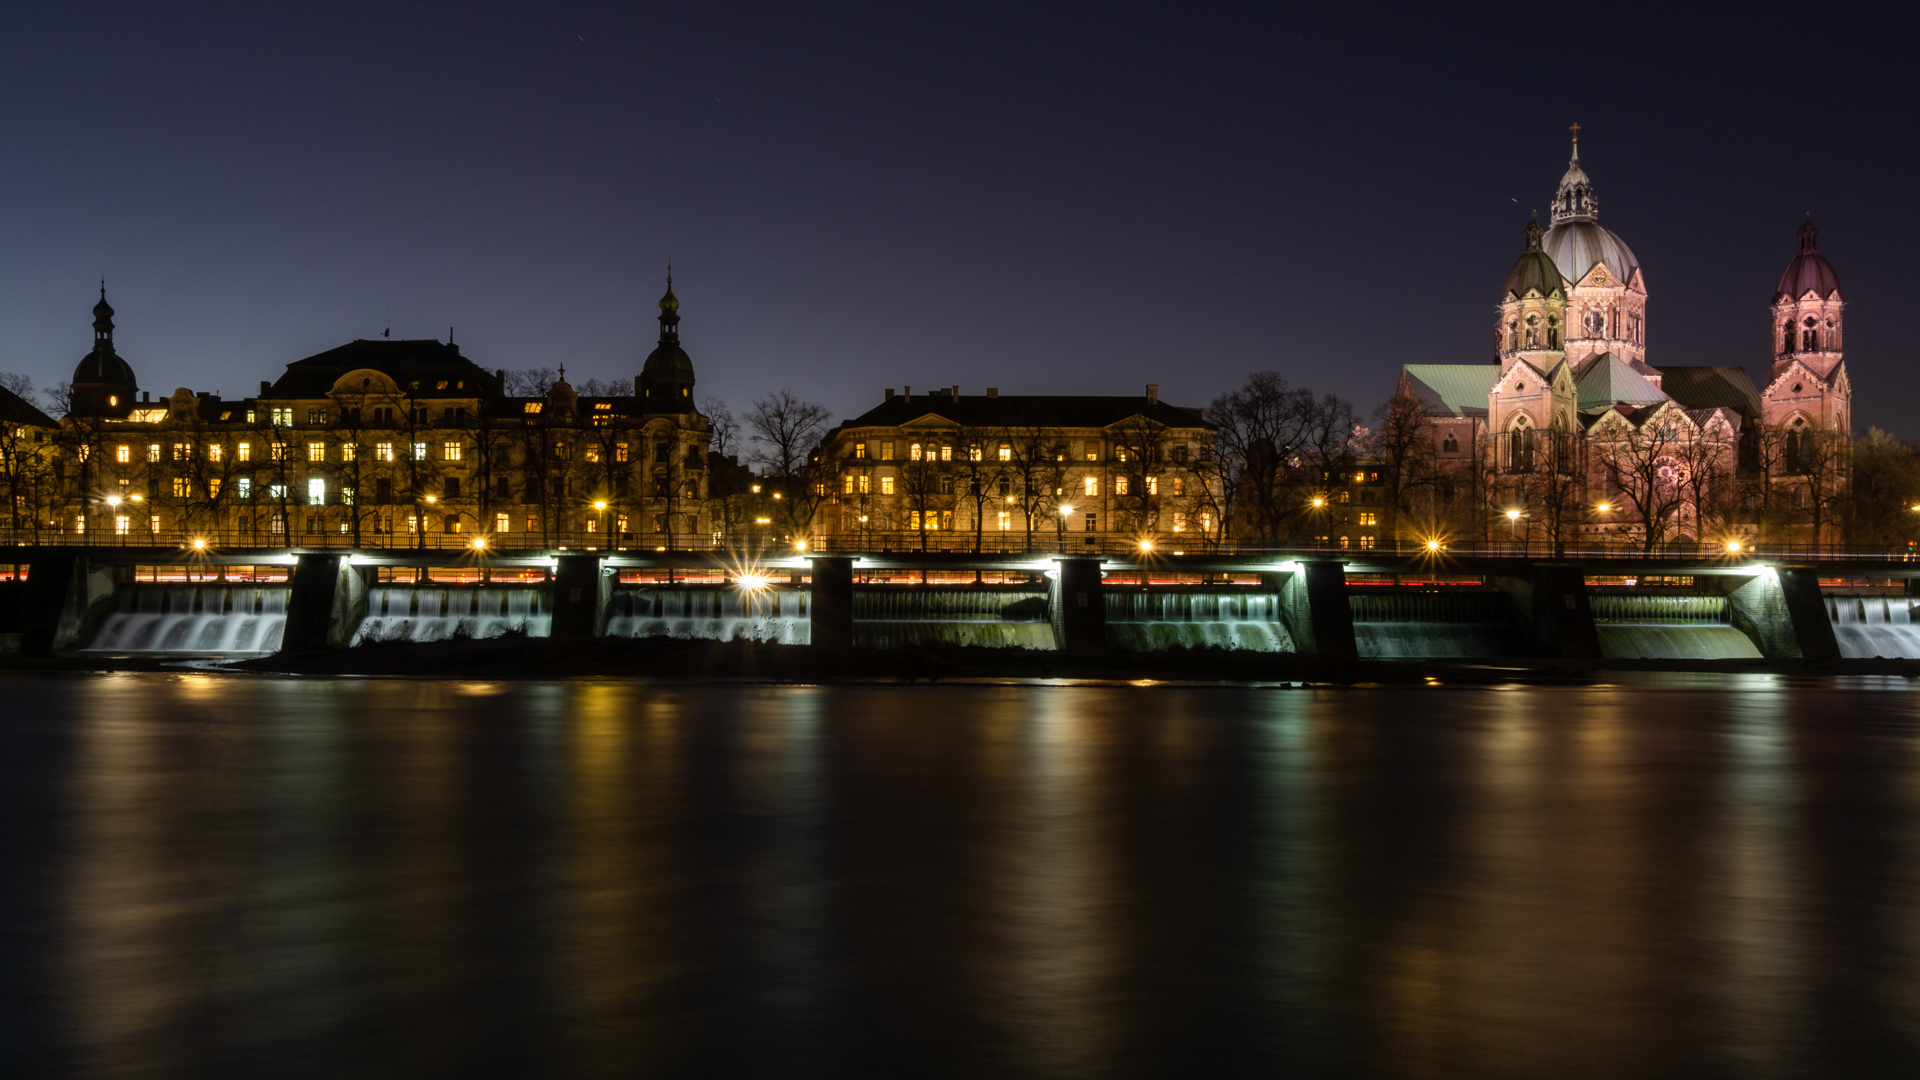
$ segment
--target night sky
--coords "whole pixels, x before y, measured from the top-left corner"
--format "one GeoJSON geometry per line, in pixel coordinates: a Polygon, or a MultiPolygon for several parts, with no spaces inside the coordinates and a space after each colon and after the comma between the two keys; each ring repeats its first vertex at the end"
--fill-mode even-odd
{"type": "Polygon", "coordinates": [[[1483,24],[1369,6],[1356,16],[1153,8],[887,5],[722,10],[714,5],[330,5],[9,7],[0,23],[0,366],[50,386],[88,350],[96,278],[106,275],[121,347],[146,389],[247,394],[289,362],[358,337],[445,337],[486,368],[566,365],[570,377],[633,377],[650,348],[669,253],[700,396],[719,395],[740,410],[756,395],[787,385],[849,417],[894,387],[1133,394],[1156,382],[1165,400],[1198,406],[1262,367],[1370,410],[1391,392],[1400,364],[1489,362],[1494,304],[1531,210],[1544,210],[1567,161],[1567,125],[1578,120],[1604,223],[1633,247],[1648,275],[1651,364],[1743,364],[1760,382],[1768,362],[1766,305],[1809,209],[1845,288],[1856,422],[1920,438],[1913,350],[1897,319],[1920,291],[1915,265],[1915,92],[1897,28],[1810,11],[1791,20],[1726,12],[1689,24],[1680,6],[1557,28],[1553,6],[1483,24]]]}

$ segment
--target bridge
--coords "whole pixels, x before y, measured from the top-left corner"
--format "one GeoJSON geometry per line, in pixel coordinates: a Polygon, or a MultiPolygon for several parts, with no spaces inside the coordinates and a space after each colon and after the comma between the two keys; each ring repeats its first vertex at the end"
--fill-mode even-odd
{"type": "Polygon", "coordinates": [[[1138,547],[1113,551],[903,552],[722,551],[440,548],[254,548],[163,545],[0,545],[0,643],[34,654],[87,648],[110,614],[148,587],[243,584],[285,589],[283,652],[344,647],[367,616],[370,591],[430,585],[469,590],[513,588],[534,593],[556,639],[606,635],[616,595],[638,589],[720,596],[782,595],[803,597],[805,640],[819,649],[848,649],[858,643],[859,595],[882,591],[898,595],[1018,592],[1044,593],[1054,648],[1075,654],[1111,648],[1108,612],[1127,608],[1111,596],[1144,595],[1253,598],[1294,652],[1349,658],[1368,656],[1356,631],[1381,604],[1363,597],[1473,595],[1480,618],[1508,623],[1510,655],[1600,659],[1605,618],[1595,619],[1595,597],[1624,591],[1698,597],[1765,658],[1837,659],[1846,654],[1828,596],[1863,591],[1899,600],[1920,595],[1920,558],[1883,552],[1544,553],[1494,547],[1393,552],[1294,548],[1172,553],[1138,547]]]}

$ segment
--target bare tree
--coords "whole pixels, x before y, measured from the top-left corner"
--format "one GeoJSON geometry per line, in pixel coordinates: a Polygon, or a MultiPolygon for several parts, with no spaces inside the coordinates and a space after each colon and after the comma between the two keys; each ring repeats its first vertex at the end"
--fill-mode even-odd
{"type": "Polygon", "coordinates": [[[1850,498],[1848,505],[1847,535],[1850,544],[1887,550],[1915,533],[1915,515],[1911,508],[1920,502],[1920,457],[1911,445],[1901,442],[1879,428],[1870,428],[1865,436],[1855,441],[1852,449],[1850,498]]]}
{"type": "Polygon", "coordinates": [[[1435,442],[1433,422],[1419,401],[1411,394],[1397,394],[1375,410],[1375,428],[1365,441],[1364,452],[1378,468],[1387,516],[1384,532],[1398,549],[1402,538],[1403,517],[1412,512],[1414,496],[1433,487],[1438,477],[1435,462],[1435,442]]]}
{"type": "Polygon", "coordinates": [[[817,449],[832,417],[827,407],[803,400],[790,389],[782,389],[755,401],[745,420],[756,448],[752,457],[778,485],[783,495],[780,501],[790,536],[805,536],[826,490],[826,479],[831,477],[831,464],[823,462],[817,449]]]}
{"type": "Polygon", "coordinates": [[[710,422],[711,436],[709,447],[710,452],[724,456],[736,456],[740,453],[739,438],[740,431],[738,422],[723,399],[710,395],[699,402],[700,412],[707,416],[710,422]]]}
{"type": "Polygon", "coordinates": [[[1674,526],[1679,512],[1690,500],[1685,473],[1686,444],[1698,435],[1694,423],[1679,406],[1670,403],[1652,408],[1637,424],[1617,411],[1596,422],[1595,455],[1637,517],[1640,527],[1639,544],[1644,555],[1657,552],[1674,526]]]}

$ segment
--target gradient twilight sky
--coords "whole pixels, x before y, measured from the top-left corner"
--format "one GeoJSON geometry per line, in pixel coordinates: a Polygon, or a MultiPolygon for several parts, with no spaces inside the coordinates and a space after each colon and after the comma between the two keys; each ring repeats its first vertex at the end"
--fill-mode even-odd
{"type": "Polygon", "coordinates": [[[1651,364],[1743,364],[1759,383],[1768,363],[1766,306],[1808,209],[1845,287],[1856,422],[1919,438],[1920,379],[1896,312],[1920,293],[1915,260],[1914,80],[1894,28],[1822,11],[1811,29],[1750,9],[1582,14],[1579,30],[1554,30],[1548,18],[1476,22],[1369,6],[1352,14],[1185,6],[776,6],[539,4],[93,5],[0,11],[0,366],[51,386],[88,350],[95,279],[106,274],[120,346],[145,388],[247,394],[289,362],[358,337],[445,337],[486,368],[566,365],[571,377],[632,377],[654,341],[663,266],[671,252],[698,395],[734,405],[786,385],[848,417],[877,403],[884,387],[1131,394],[1158,382],[1164,400],[1199,406],[1262,367],[1370,410],[1391,392],[1401,363],[1488,363],[1495,302],[1531,209],[1544,210],[1567,160],[1567,124],[1578,121],[1604,224],[1627,240],[1648,273],[1651,364]]]}

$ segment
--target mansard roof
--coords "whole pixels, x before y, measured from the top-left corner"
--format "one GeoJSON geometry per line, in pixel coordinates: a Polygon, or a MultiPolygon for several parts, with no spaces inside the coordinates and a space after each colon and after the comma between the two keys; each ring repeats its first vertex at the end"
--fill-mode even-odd
{"type": "Polygon", "coordinates": [[[1661,388],[1667,395],[1691,410],[1727,408],[1749,419],[1761,414],[1760,395],[1745,369],[1737,366],[1664,366],[1657,369],[1662,378],[1661,388]]]}
{"type": "Polygon", "coordinates": [[[1489,393],[1502,376],[1502,368],[1496,364],[1464,365],[1421,364],[1403,366],[1407,386],[1429,415],[1482,416],[1487,415],[1489,393]]]}
{"type": "Polygon", "coordinates": [[[1053,427],[1107,428],[1139,416],[1149,421],[1175,428],[1213,428],[1203,417],[1204,410],[1148,401],[1144,395],[1120,396],[1066,395],[956,395],[943,391],[911,397],[897,396],[840,425],[842,429],[860,427],[899,427],[919,421],[946,422],[956,426],[986,428],[1053,427]]]}
{"type": "Polygon", "coordinates": [[[379,341],[360,339],[286,365],[288,371],[262,396],[270,398],[310,398],[326,396],[341,375],[358,368],[370,368],[388,375],[404,389],[419,396],[474,397],[501,394],[498,377],[460,354],[458,346],[432,339],[379,341]],[[442,379],[450,384],[443,390],[436,386],[442,379]]]}
{"type": "Polygon", "coordinates": [[[26,400],[4,387],[0,387],[0,423],[51,428],[59,426],[57,422],[26,400]]]}
{"type": "Polygon", "coordinates": [[[1632,368],[1628,363],[1611,353],[1604,353],[1594,358],[1586,367],[1577,382],[1577,409],[1606,409],[1617,404],[1636,405],[1656,405],[1669,400],[1668,396],[1632,368]]]}

